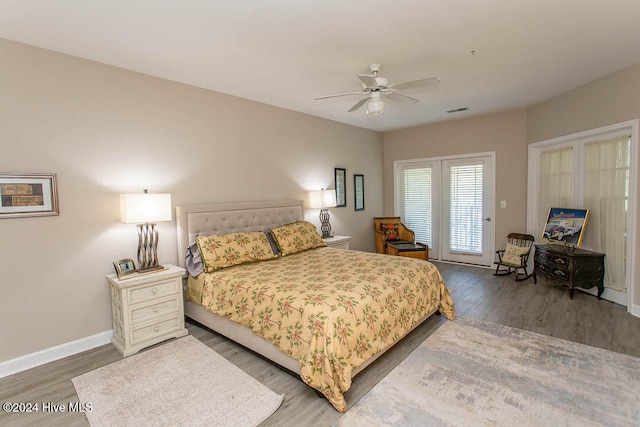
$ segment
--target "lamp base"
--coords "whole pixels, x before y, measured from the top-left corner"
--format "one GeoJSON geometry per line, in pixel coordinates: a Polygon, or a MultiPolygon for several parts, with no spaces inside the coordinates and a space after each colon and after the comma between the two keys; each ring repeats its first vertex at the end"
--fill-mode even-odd
{"type": "Polygon", "coordinates": [[[138,224],[137,228],[139,240],[138,249],[138,267],[137,271],[144,272],[162,269],[164,267],[158,264],[157,248],[158,240],[159,240],[158,231],[155,223],[146,223],[142,224],[138,224]]]}
{"type": "Polygon", "coordinates": [[[144,268],[138,268],[136,271],[139,273],[153,272],[154,271],[164,270],[166,269],[164,266],[160,265],[155,265],[157,266],[152,266],[144,268]]]}
{"type": "Polygon", "coordinates": [[[329,222],[330,216],[327,208],[322,208],[319,216],[321,224],[322,238],[327,238],[331,237],[331,226],[329,222]]]}

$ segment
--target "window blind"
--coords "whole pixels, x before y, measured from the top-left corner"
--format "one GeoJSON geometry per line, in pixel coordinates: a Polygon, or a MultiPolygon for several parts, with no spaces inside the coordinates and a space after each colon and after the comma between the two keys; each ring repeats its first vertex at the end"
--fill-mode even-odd
{"type": "Polygon", "coordinates": [[[450,227],[449,245],[451,251],[476,254],[482,254],[483,188],[483,164],[478,164],[450,166],[450,227]]]}
{"type": "Polygon", "coordinates": [[[403,222],[407,227],[415,232],[416,241],[426,244],[431,247],[433,246],[432,237],[432,169],[428,168],[404,169],[404,215],[403,222]]]}

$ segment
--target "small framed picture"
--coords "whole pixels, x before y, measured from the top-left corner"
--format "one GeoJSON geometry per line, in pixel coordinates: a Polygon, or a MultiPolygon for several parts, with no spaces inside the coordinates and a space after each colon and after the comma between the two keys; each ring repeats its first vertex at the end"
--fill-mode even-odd
{"type": "Polygon", "coordinates": [[[354,196],[355,198],[354,203],[354,207],[355,211],[365,210],[364,199],[364,175],[360,174],[354,174],[354,196]]]}
{"type": "Polygon", "coordinates": [[[121,260],[114,262],[114,267],[116,271],[117,276],[119,279],[126,276],[136,272],[136,268],[133,259],[121,259],[121,260]]]}
{"type": "Polygon", "coordinates": [[[58,201],[56,183],[56,174],[42,174],[38,173],[26,174],[0,173],[0,218],[9,218],[39,216],[55,216],[59,215],[58,201]]]}
{"type": "Polygon", "coordinates": [[[346,168],[334,168],[335,178],[336,203],[336,207],[346,207],[346,168]]]}

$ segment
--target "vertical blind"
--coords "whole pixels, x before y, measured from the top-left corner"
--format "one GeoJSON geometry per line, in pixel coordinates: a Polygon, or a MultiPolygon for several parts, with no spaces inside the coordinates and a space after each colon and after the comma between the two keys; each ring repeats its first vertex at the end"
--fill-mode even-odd
{"type": "Polygon", "coordinates": [[[471,165],[450,166],[450,226],[449,246],[451,251],[478,254],[482,254],[483,206],[483,164],[473,164],[471,165]]]}
{"type": "Polygon", "coordinates": [[[404,169],[404,216],[403,220],[406,226],[415,232],[416,241],[424,243],[433,247],[432,236],[432,169],[428,167],[426,168],[404,169]]]}

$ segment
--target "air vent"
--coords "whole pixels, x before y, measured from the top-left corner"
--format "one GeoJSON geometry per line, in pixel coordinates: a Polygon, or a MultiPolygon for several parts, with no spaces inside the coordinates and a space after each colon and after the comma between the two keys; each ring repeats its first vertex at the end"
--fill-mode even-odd
{"type": "Polygon", "coordinates": [[[459,108],[445,111],[448,113],[455,113],[464,111],[468,111],[469,109],[469,107],[461,107],[463,108],[459,108]]]}

